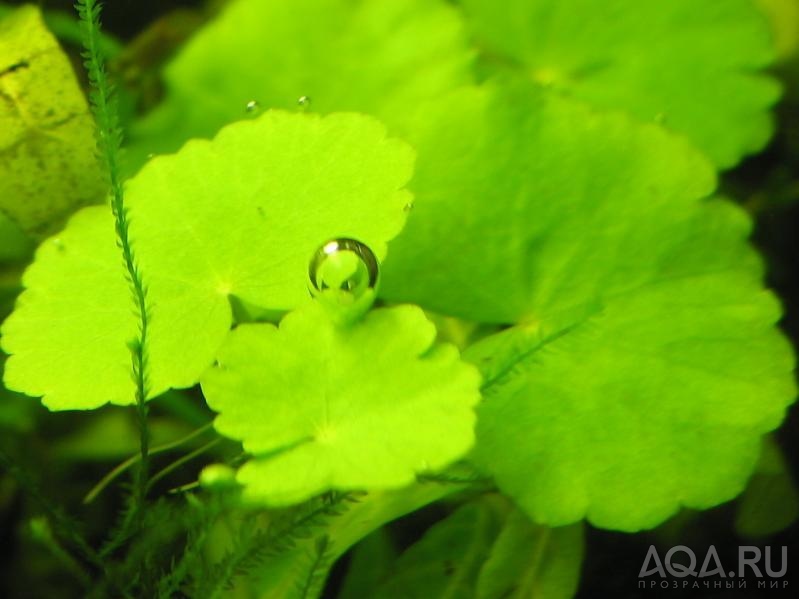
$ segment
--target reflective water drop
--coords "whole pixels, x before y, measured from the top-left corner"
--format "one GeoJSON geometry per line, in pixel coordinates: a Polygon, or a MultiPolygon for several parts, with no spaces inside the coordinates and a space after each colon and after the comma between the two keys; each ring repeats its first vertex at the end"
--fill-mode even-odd
{"type": "Polygon", "coordinates": [[[379,277],[379,263],[375,255],[369,247],[357,240],[349,238],[338,238],[326,242],[319,247],[310,260],[309,267],[310,290],[313,296],[329,308],[335,320],[340,324],[352,323],[363,315],[374,303],[379,277]]]}
{"type": "Polygon", "coordinates": [[[409,202],[404,205],[403,210],[405,213],[409,212],[413,209],[414,205],[413,202],[409,202]]]}
{"type": "Polygon", "coordinates": [[[311,103],[311,98],[308,96],[304,95],[299,98],[298,99],[297,104],[302,108],[306,109],[310,107],[311,103]]]}
{"type": "Polygon", "coordinates": [[[258,113],[260,110],[260,104],[255,100],[250,100],[245,107],[246,112],[252,114],[258,113]]]}

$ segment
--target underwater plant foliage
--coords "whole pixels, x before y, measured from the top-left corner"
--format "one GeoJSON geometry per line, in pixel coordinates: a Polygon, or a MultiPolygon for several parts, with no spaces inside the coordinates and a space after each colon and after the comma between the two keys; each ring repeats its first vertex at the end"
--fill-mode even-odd
{"type": "MultiPolygon", "coordinates": [[[[794,341],[780,327],[784,300],[765,283],[770,265],[750,240],[758,213],[739,174],[781,129],[774,106],[793,102],[799,28],[776,27],[795,1],[510,0],[227,0],[164,13],[132,41],[101,31],[102,6],[94,0],[79,0],[74,13],[0,3],[0,346],[4,354],[0,417],[0,510],[15,542],[0,594],[96,597],[569,598],[592,589],[583,577],[593,530],[659,533],[739,497],[730,530],[742,538],[769,538],[790,528],[799,514],[790,460],[774,437],[796,397],[794,341]],[[69,58],[83,57],[84,74],[69,58]]],[[[790,197],[794,177],[773,195],[790,197]]],[[[788,144],[781,166],[799,159],[788,144]]]]}

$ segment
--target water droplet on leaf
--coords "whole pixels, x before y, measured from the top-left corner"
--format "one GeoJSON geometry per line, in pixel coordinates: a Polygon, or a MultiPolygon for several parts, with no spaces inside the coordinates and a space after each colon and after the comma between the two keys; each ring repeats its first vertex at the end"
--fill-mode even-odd
{"type": "Polygon", "coordinates": [[[307,109],[310,107],[311,103],[311,99],[309,96],[303,95],[303,96],[299,97],[297,103],[301,108],[307,109]]]}
{"type": "Polygon", "coordinates": [[[245,107],[246,112],[252,114],[256,114],[260,112],[260,104],[255,100],[250,100],[245,107]]]}
{"type": "Polygon", "coordinates": [[[370,248],[361,242],[350,238],[338,238],[326,242],[319,247],[312,257],[309,266],[310,289],[313,296],[327,307],[338,324],[350,324],[362,316],[371,306],[375,300],[379,274],[379,262],[370,248]]]}
{"type": "Polygon", "coordinates": [[[413,209],[414,205],[412,202],[409,202],[405,204],[403,208],[404,212],[409,212],[413,209]]]}

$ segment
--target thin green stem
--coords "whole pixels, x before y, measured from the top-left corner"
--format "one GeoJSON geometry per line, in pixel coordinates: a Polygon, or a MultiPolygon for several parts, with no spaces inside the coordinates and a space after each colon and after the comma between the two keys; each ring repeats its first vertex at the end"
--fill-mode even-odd
{"type": "Polygon", "coordinates": [[[80,17],[83,36],[85,65],[91,85],[91,103],[97,126],[97,142],[99,158],[105,167],[111,192],[111,207],[115,222],[115,232],[126,270],[138,319],[138,337],[130,344],[135,392],[136,411],[140,434],[140,461],[134,483],[134,495],[139,524],[145,509],[149,460],[149,430],[147,424],[147,414],[148,384],[146,354],[149,322],[146,299],[146,288],[139,270],[130,237],[128,211],[125,202],[119,158],[122,138],[116,103],[112,87],[106,76],[101,48],[100,23],[99,18],[101,9],[97,0],[78,0],[76,8],[80,17]]]}
{"type": "Polygon", "coordinates": [[[220,436],[176,460],[157,473],[150,479],[148,488],[152,487],[157,482],[179,467],[212,448],[223,440],[220,436]]]}
{"type": "MultiPolygon", "coordinates": [[[[137,453],[118,465],[101,479],[86,495],[83,500],[83,504],[89,504],[114,480],[132,466],[138,463],[141,459],[141,455],[137,453]]],[[[209,423],[174,441],[151,448],[149,454],[151,457],[169,451],[178,447],[201,435],[212,428],[212,423],[209,423]]]]}
{"type": "MultiPolygon", "coordinates": [[[[177,494],[186,492],[198,488],[200,485],[199,479],[190,483],[185,484],[168,490],[167,494],[177,494]]],[[[248,457],[250,455],[244,452],[226,460],[226,464],[231,467],[235,467],[243,463],[248,457]]]]}
{"type": "Polygon", "coordinates": [[[175,495],[187,492],[200,487],[200,482],[198,480],[168,490],[167,493],[170,495],[175,495]]]}
{"type": "Polygon", "coordinates": [[[325,575],[330,566],[330,560],[328,556],[330,541],[328,535],[322,535],[316,542],[315,551],[313,560],[300,585],[298,596],[302,599],[318,596],[321,591],[321,587],[324,583],[325,575]]]}

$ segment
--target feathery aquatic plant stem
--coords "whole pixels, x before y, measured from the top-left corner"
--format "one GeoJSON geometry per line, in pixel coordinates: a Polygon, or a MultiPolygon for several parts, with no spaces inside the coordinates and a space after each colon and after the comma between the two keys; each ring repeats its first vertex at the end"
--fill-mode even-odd
{"type": "Polygon", "coordinates": [[[109,182],[117,243],[121,251],[138,318],[138,336],[130,345],[135,393],[136,410],[140,434],[140,460],[135,479],[134,492],[139,522],[145,507],[149,466],[149,432],[147,424],[147,405],[148,385],[146,352],[148,328],[148,314],[146,300],[146,288],[137,263],[129,235],[129,222],[119,163],[122,136],[113,88],[107,78],[100,48],[100,3],[95,0],[78,0],[76,6],[81,22],[84,50],[83,57],[91,87],[90,101],[97,128],[97,146],[99,158],[105,169],[109,182]]]}

